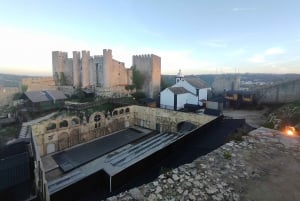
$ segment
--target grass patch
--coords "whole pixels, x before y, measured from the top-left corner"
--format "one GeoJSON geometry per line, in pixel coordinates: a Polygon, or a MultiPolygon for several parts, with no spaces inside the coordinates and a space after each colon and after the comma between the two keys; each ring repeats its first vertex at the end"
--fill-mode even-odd
{"type": "Polygon", "coordinates": [[[266,128],[274,129],[274,125],[275,126],[273,122],[268,122],[270,121],[266,122],[262,125],[262,126],[266,128]]]}
{"type": "Polygon", "coordinates": [[[230,160],[232,157],[231,153],[227,151],[225,151],[224,153],[223,151],[223,156],[225,159],[230,160]]]}

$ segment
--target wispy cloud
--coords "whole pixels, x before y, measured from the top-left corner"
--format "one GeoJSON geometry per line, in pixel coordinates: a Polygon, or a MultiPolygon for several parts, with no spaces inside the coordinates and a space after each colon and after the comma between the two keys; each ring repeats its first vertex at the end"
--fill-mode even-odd
{"type": "Polygon", "coordinates": [[[254,63],[264,63],[266,61],[264,55],[255,55],[251,57],[248,59],[249,62],[254,63]]]}
{"type": "Polygon", "coordinates": [[[264,63],[268,61],[272,56],[277,55],[281,55],[286,53],[286,50],[282,48],[278,47],[271,47],[273,48],[269,48],[265,50],[265,51],[260,54],[255,54],[255,55],[250,57],[249,59],[248,57],[248,62],[255,63],[264,63]]]}
{"type": "Polygon", "coordinates": [[[278,55],[286,53],[285,52],[285,50],[284,49],[277,47],[273,47],[275,48],[270,48],[265,51],[265,55],[278,55]]]}

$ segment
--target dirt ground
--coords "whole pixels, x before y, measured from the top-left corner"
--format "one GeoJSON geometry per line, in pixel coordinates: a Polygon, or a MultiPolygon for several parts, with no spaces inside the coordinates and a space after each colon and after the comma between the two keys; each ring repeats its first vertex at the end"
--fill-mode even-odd
{"type": "Polygon", "coordinates": [[[266,113],[267,114],[269,110],[268,108],[265,108],[261,110],[252,109],[245,110],[239,109],[239,110],[228,108],[227,108],[223,110],[223,112],[224,116],[229,117],[236,119],[245,119],[247,124],[248,123],[251,126],[255,128],[258,128],[266,121],[267,117],[266,113]]]}

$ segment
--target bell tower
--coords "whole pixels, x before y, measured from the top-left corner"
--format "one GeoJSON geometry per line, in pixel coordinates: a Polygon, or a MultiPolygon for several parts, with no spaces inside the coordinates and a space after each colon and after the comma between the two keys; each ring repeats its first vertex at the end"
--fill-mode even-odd
{"type": "Polygon", "coordinates": [[[181,69],[179,69],[179,71],[177,75],[176,76],[176,83],[177,83],[182,80],[183,80],[184,76],[181,71],[181,69]]]}

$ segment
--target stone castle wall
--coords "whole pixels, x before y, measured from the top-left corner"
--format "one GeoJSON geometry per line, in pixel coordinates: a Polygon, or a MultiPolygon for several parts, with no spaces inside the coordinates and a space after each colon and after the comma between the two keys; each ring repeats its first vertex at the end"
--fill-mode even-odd
{"type": "Polygon", "coordinates": [[[151,54],[152,55],[139,55],[133,56],[133,61],[132,59],[133,66],[135,66],[138,71],[144,76],[144,84],[142,90],[147,96],[148,97],[153,98],[157,97],[160,91],[161,73],[161,58],[155,55],[151,54]]]}
{"type": "Polygon", "coordinates": [[[109,89],[119,89],[116,91],[112,91],[111,94],[116,93],[120,91],[125,91],[118,88],[123,87],[124,89],[126,85],[132,84],[132,70],[126,68],[124,63],[113,59],[112,56],[112,51],[108,49],[103,49],[103,55],[96,55],[93,57],[91,57],[89,51],[82,51],[82,58],[80,58],[80,52],[74,51],[73,54],[73,58],[68,58],[67,52],[57,52],[59,51],[52,52],[53,75],[55,82],[58,86],[73,86],[76,88],[93,88],[97,87],[109,89]]]}
{"type": "Polygon", "coordinates": [[[298,101],[300,100],[300,79],[296,79],[298,80],[294,80],[285,82],[270,86],[261,88],[256,91],[256,97],[258,102],[261,103],[267,103],[271,104],[276,103],[287,103],[291,102],[298,101]]]}
{"type": "Polygon", "coordinates": [[[22,85],[28,86],[27,87],[27,91],[33,91],[50,90],[56,90],[57,88],[57,86],[56,86],[53,78],[51,77],[38,77],[36,78],[26,78],[22,79],[22,85]]]}

